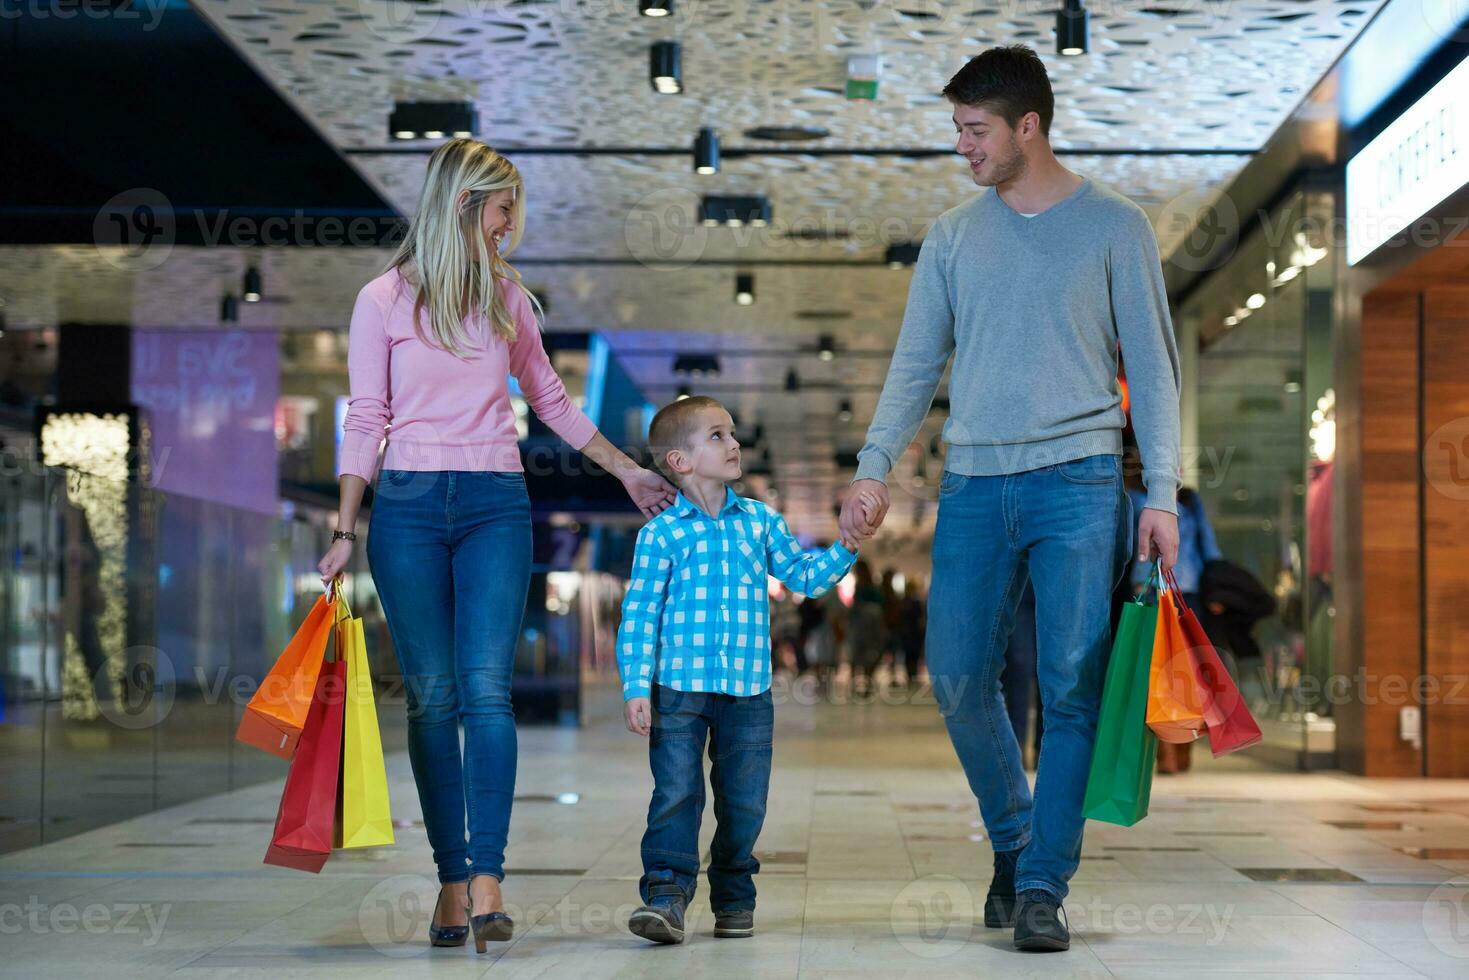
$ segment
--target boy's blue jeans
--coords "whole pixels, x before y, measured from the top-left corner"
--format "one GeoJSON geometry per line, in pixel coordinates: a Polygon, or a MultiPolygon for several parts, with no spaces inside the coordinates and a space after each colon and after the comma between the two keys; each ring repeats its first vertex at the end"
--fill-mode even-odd
{"type": "Polygon", "coordinates": [[[639,889],[646,903],[650,875],[664,876],[670,872],[690,903],[695,893],[700,863],[698,838],[705,797],[703,755],[707,737],[716,829],[710,848],[708,875],[712,910],[754,910],[756,892],[753,878],[760,866],[753,852],[765,815],[771,769],[773,706],[771,691],[748,697],[709,693],[682,692],[655,683],[650,698],[653,710],[650,750],[654,789],[641,849],[644,870],[639,889]]]}
{"type": "Polygon", "coordinates": [[[934,694],[996,852],[1024,848],[1017,867],[1016,890],[1041,889],[1063,899],[1080,859],[1083,829],[1082,803],[1093,750],[1102,684],[1110,647],[1110,599],[1130,556],[1133,522],[1117,456],[1097,455],[1010,475],[969,477],[945,471],[933,544],[927,647],[934,694]],[[1033,797],[1027,783],[1016,737],[999,687],[1007,645],[1028,574],[1036,595],[1037,672],[1045,723],[1033,797]]]}

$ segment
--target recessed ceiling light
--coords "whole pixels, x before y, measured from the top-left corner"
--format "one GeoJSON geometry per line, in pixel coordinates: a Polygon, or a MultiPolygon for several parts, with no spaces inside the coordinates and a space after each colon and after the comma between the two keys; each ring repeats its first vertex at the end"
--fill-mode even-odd
{"type": "Polygon", "coordinates": [[[678,94],[682,93],[681,76],[681,49],[678,42],[670,41],[662,41],[652,44],[650,58],[651,81],[655,91],[661,94],[678,94]]]}
{"type": "Polygon", "coordinates": [[[473,136],[479,129],[478,110],[472,101],[400,101],[395,104],[389,119],[389,133],[396,139],[441,139],[449,132],[457,136],[473,136]]]}
{"type": "Polygon", "coordinates": [[[1083,7],[1081,0],[1065,0],[1063,7],[1056,12],[1056,27],[1057,49],[1059,54],[1070,57],[1085,54],[1088,49],[1089,12],[1083,7]]]}
{"type": "Polygon", "coordinates": [[[674,13],[674,0],[640,0],[639,5],[640,12],[643,16],[652,17],[665,17],[674,13]]]}
{"type": "Polygon", "coordinates": [[[735,296],[736,303],[743,306],[752,305],[755,301],[754,273],[740,273],[736,275],[735,296]]]}
{"type": "Polygon", "coordinates": [[[718,173],[720,168],[720,143],[716,131],[711,127],[702,127],[696,136],[693,146],[695,173],[702,175],[712,175],[718,173]]]}

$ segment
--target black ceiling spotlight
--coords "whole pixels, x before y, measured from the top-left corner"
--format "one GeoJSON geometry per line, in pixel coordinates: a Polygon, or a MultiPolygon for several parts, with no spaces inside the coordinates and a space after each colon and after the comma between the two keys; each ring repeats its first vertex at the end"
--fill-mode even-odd
{"type": "Polygon", "coordinates": [[[784,387],[786,392],[798,392],[801,388],[801,379],[794,367],[789,369],[785,378],[784,387]]]}
{"type": "Polygon", "coordinates": [[[838,414],[838,418],[842,423],[850,422],[853,416],[853,409],[851,399],[842,399],[840,403],[838,414]]]}
{"type": "Polygon", "coordinates": [[[674,0],[639,0],[639,8],[641,15],[649,17],[663,17],[672,15],[674,11],[674,0]]]}
{"type": "Polygon", "coordinates": [[[1058,55],[1067,56],[1080,56],[1088,51],[1089,13],[1083,6],[1082,0],[1064,0],[1063,8],[1057,11],[1056,30],[1058,55]]]}
{"type": "Polygon", "coordinates": [[[262,295],[262,277],[258,267],[252,266],[246,269],[244,276],[242,297],[245,302],[250,303],[260,302],[262,295]]]}
{"type": "Polygon", "coordinates": [[[687,385],[682,385],[678,388],[675,400],[682,400],[691,397],[691,388],[687,385]]]}
{"type": "Polygon", "coordinates": [[[890,269],[898,270],[916,264],[921,246],[921,242],[891,243],[886,250],[885,261],[890,269]]]}
{"type": "Polygon", "coordinates": [[[392,138],[400,140],[429,139],[441,139],[447,136],[460,137],[472,137],[478,133],[478,111],[474,103],[468,101],[452,102],[400,102],[395,103],[389,122],[389,131],[392,138]]]}
{"type": "Polygon", "coordinates": [[[654,90],[660,94],[682,94],[681,76],[681,49],[679,43],[674,41],[660,41],[652,44],[650,60],[651,82],[654,90]]]}
{"type": "Polygon", "coordinates": [[[826,362],[833,360],[835,356],[836,348],[834,337],[830,334],[822,334],[818,339],[817,350],[819,360],[826,362]]]}
{"type": "Polygon", "coordinates": [[[672,370],[675,375],[689,375],[695,377],[701,377],[709,375],[716,375],[721,373],[721,364],[717,355],[706,353],[679,353],[674,360],[672,370]]]}
{"type": "Polygon", "coordinates": [[[762,196],[724,196],[706,195],[701,200],[699,212],[700,218],[705,225],[712,226],[723,224],[734,228],[747,223],[756,227],[766,226],[772,218],[772,210],[769,200],[762,196]]]}
{"type": "Polygon", "coordinates": [[[755,301],[754,273],[737,273],[736,278],[734,300],[739,305],[745,306],[752,305],[755,301]]]}
{"type": "Polygon", "coordinates": [[[720,169],[720,144],[718,135],[712,127],[704,127],[699,130],[693,145],[694,163],[695,172],[700,175],[710,175],[718,173],[720,169]]]}
{"type": "Polygon", "coordinates": [[[232,294],[227,294],[221,299],[220,314],[220,322],[238,322],[238,299],[232,294]]]}

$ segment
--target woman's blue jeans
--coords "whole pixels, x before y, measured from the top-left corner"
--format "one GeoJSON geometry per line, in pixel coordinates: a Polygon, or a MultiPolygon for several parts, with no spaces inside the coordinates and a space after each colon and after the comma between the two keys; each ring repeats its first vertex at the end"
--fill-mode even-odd
{"type": "Polygon", "coordinates": [[[510,696],[513,663],[528,590],[532,545],[529,501],[522,473],[387,470],[381,472],[372,508],[367,549],[369,564],[400,664],[408,709],[408,746],[426,829],[441,883],[460,882],[484,873],[501,880],[516,770],[517,740],[510,696]],[[464,726],[464,751],[461,758],[459,724],[464,726]]]}
{"type": "Polygon", "coordinates": [[[926,649],[933,691],[996,852],[1023,849],[1017,863],[1016,890],[1043,889],[1062,899],[1079,863],[1084,822],[1082,804],[1094,746],[1103,679],[1110,648],[1110,602],[1131,550],[1133,522],[1117,455],[1096,455],[1003,477],[943,474],[935,535],[926,649]],[[999,687],[1006,650],[1028,575],[1035,592],[1036,666],[1044,723],[1034,794],[1027,784],[1016,736],[999,687]]]}

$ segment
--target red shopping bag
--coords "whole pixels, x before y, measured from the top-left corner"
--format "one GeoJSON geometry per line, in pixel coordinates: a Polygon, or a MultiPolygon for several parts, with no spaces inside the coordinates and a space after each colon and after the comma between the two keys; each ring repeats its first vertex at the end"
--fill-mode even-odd
{"type": "MultiPolygon", "coordinates": [[[[1210,691],[1205,713],[1211,751],[1215,757],[1242,749],[1261,741],[1262,733],[1239,690],[1193,612],[1184,604],[1180,604],[1179,617],[1184,636],[1199,670],[1199,675],[1210,691]]],[[[1176,589],[1176,583],[1170,570],[1164,574],[1171,588],[1176,589]]]]}
{"type": "Polygon", "coordinates": [[[346,659],[338,656],[322,668],[295,754],[286,781],[271,843],[264,859],[264,863],[317,873],[324,867],[333,845],[342,749],[345,700],[346,659]]]}
{"type": "Polygon", "coordinates": [[[246,708],[235,739],[286,759],[292,758],[310,709],[336,613],[335,590],[318,598],[297,632],[263,680],[246,708]]]}

